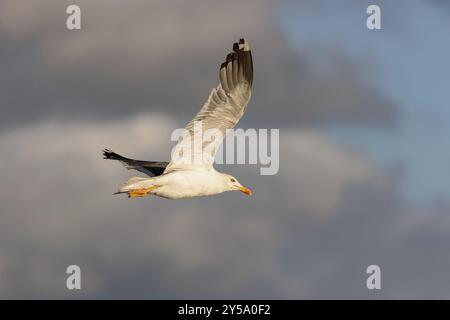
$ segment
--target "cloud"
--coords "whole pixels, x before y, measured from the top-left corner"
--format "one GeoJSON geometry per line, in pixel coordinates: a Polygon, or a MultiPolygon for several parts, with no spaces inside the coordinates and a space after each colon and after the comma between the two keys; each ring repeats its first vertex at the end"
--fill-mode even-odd
{"type": "Polygon", "coordinates": [[[372,123],[392,125],[396,118],[396,105],[391,101],[382,97],[363,81],[357,66],[334,50],[326,58],[318,58],[317,51],[312,48],[307,56],[301,55],[291,48],[279,27],[275,7],[263,1],[229,2],[191,1],[163,2],[134,0],[126,7],[119,1],[79,1],[82,12],[82,31],[69,31],[65,29],[65,8],[70,2],[47,0],[24,10],[22,1],[3,1],[0,7],[0,40],[1,45],[0,66],[3,71],[0,77],[1,119],[3,128],[16,124],[24,124],[44,119],[50,116],[66,119],[82,118],[97,119],[124,117],[150,110],[164,112],[188,122],[203,103],[212,88],[216,86],[218,66],[231,47],[232,42],[242,36],[248,37],[253,47],[256,78],[252,106],[257,111],[251,121],[265,125],[278,126],[363,120],[372,123]],[[310,63],[337,66],[320,75],[310,63]]]}
{"type": "Polygon", "coordinates": [[[448,2],[443,0],[426,0],[427,3],[435,5],[439,8],[447,9],[450,8],[448,2]]]}
{"type": "Polygon", "coordinates": [[[278,176],[259,176],[256,166],[227,167],[228,172],[237,171],[236,175],[254,183],[255,195],[249,199],[233,193],[202,199],[174,201],[153,197],[131,201],[125,197],[111,196],[116,187],[134,173],[125,171],[119,164],[101,159],[100,150],[110,141],[116,150],[135,157],[167,159],[171,145],[167,144],[174,121],[166,116],[150,113],[121,121],[60,123],[51,121],[13,131],[0,137],[0,148],[5,151],[5,157],[0,165],[1,185],[0,207],[2,223],[0,229],[1,252],[0,256],[2,297],[75,297],[65,289],[65,268],[70,264],[79,264],[86,279],[79,297],[138,297],[143,298],[208,297],[298,297],[307,295],[307,279],[290,270],[285,270],[293,256],[283,258],[283,252],[292,244],[289,239],[309,226],[318,225],[335,218],[336,211],[345,204],[341,202],[351,188],[360,184],[380,188],[375,181],[380,174],[362,157],[345,153],[316,131],[287,132],[282,137],[282,145],[289,146],[295,140],[301,149],[281,147],[282,170],[278,176]],[[297,163],[303,163],[303,169],[297,170],[297,163]]]}
{"type": "Polygon", "coordinates": [[[450,258],[445,249],[448,242],[448,204],[444,201],[427,208],[411,208],[399,194],[399,176],[391,168],[379,168],[357,150],[343,148],[331,140],[317,124],[367,123],[382,126],[395,124],[398,115],[396,104],[364,81],[363,69],[338,49],[318,47],[309,42],[303,45],[309,49],[298,52],[290,46],[286,34],[280,30],[277,9],[267,2],[154,2],[133,0],[126,8],[120,1],[81,1],[84,29],[80,32],[65,31],[65,8],[70,2],[45,0],[25,7],[23,1],[0,2],[0,146],[2,153],[0,168],[0,298],[316,298],[449,297],[448,284],[443,280],[450,258]],[[135,201],[111,195],[122,182],[135,173],[124,170],[119,164],[101,159],[100,150],[105,147],[135,158],[167,160],[170,151],[169,132],[190,120],[217,81],[217,67],[232,42],[244,34],[254,47],[255,83],[253,100],[240,126],[281,127],[280,173],[274,176],[259,176],[257,166],[219,166],[222,171],[230,172],[256,192],[250,199],[231,192],[210,198],[173,201],[152,197],[135,201]],[[382,293],[369,292],[365,286],[365,269],[370,263],[382,266],[382,293]],[[65,269],[71,263],[82,267],[82,292],[69,292],[65,287],[65,269]]]}

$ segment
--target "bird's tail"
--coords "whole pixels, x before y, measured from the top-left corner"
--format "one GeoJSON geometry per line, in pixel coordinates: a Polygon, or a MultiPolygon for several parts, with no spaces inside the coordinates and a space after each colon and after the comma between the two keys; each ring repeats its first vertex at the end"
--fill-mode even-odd
{"type": "Polygon", "coordinates": [[[123,161],[126,160],[131,160],[131,159],[124,157],[108,149],[104,149],[102,153],[103,153],[103,159],[107,159],[123,161]]]}
{"type": "Polygon", "coordinates": [[[145,180],[149,180],[151,179],[140,177],[132,177],[121,186],[118,191],[114,193],[114,195],[122,193],[127,193],[142,186],[142,182],[145,180]]]}

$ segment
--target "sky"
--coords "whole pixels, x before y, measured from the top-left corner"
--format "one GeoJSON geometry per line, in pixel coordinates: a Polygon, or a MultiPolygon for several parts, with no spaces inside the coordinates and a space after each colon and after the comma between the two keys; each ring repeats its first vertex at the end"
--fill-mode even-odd
{"type": "Polygon", "coordinates": [[[445,1],[316,1],[138,1],[78,1],[82,14],[82,30],[70,31],[65,28],[66,8],[71,1],[45,0],[38,2],[4,0],[0,1],[0,285],[0,299],[24,298],[101,299],[107,298],[172,299],[247,299],[450,298],[449,266],[450,214],[449,159],[450,113],[447,100],[450,69],[447,31],[450,27],[450,8],[445,1]],[[117,187],[135,173],[100,157],[105,146],[129,157],[156,160],[168,160],[173,143],[169,141],[172,130],[182,127],[193,117],[218,81],[218,69],[234,41],[244,36],[251,43],[255,70],[252,100],[238,128],[280,129],[280,169],[277,175],[261,176],[259,165],[217,165],[218,169],[233,175],[255,192],[251,198],[232,192],[216,196],[172,201],[153,196],[135,200],[111,195],[117,187]],[[66,290],[66,267],[72,264],[81,266],[83,290],[66,290]],[[373,263],[381,267],[382,290],[368,290],[366,268],[373,263]],[[366,29],[367,5],[380,5],[382,30],[366,29]]]}
{"type": "Polygon", "coordinates": [[[450,114],[446,104],[446,85],[450,80],[450,65],[444,62],[450,53],[450,44],[443,40],[442,30],[448,30],[450,26],[448,7],[435,5],[440,3],[421,1],[415,3],[401,2],[394,4],[390,1],[378,1],[377,3],[388,9],[383,14],[383,31],[377,33],[361,28],[354,28],[354,24],[361,24],[366,17],[359,14],[371,1],[359,1],[359,11],[351,12],[344,6],[335,10],[331,4],[323,5],[324,18],[320,19],[299,10],[288,10],[287,15],[281,22],[286,32],[290,34],[292,43],[298,50],[302,50],[305,41],[313,41],[326,49],[337,46],[359,64],[367,68],[366,80],[396,102],[401,110],[402,116],[395,131],[387,136],[385,132],[357,125],[353,128],[335,128],[333,133],[345,140],[349,140],[364,148],[376,159],[384,164],[396,161],[403,163],[406,171],[403,182],[404,196],[419,204],[429,203],[436,197],[444,197],[450,193],[448,182],[450,175],[445,168],[450,158],[450,152],[443,147],[446,143],[446,137],[450,136],[450,130],[447,125],[450,114]],[[316,31],[312,34],[307,32],[311,27],[316,31]]]}

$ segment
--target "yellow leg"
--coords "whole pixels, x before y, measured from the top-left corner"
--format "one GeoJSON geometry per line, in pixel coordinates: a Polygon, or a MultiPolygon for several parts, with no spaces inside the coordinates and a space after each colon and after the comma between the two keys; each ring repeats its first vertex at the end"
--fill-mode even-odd
{"type": "Polygon", "coordinates": [[[160,187],[160,185],[156,185],[148,188],[136,189],[128,191],[128,197],[130,198],[143,197],[149,194],[154,190],[160,187]]]}

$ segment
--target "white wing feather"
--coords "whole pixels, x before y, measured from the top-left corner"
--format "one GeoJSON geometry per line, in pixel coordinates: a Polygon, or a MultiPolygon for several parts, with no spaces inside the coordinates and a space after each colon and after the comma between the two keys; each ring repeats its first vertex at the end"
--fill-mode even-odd
{"type": "Polygon", "coordinates": [[[220,83],[217,87],[213,89],[208,99],[196,116],[185,127],[186,131],[186,135],[182,137],[175,148],[172,156],[172,160],[166,169],[165,173],[172,171],[185,169],[194,165],[212,166],[216,152],[227,132],[227,130],[232,128],[236,125],[243,115],[251,97],[253,77],[253,71],[252,56],[249,44],[244,39],[240,39],[239,43],[235,43],[233,47],[233,52],[228,55],[225,62],[221,65],[219,73],[220,83]],[[208,131],[216,134],[216,139],[208,139],[203,134],[212,128],[215,131],[208,131]],[[190,149],[190,153],[185,151],[190,149]]]}

